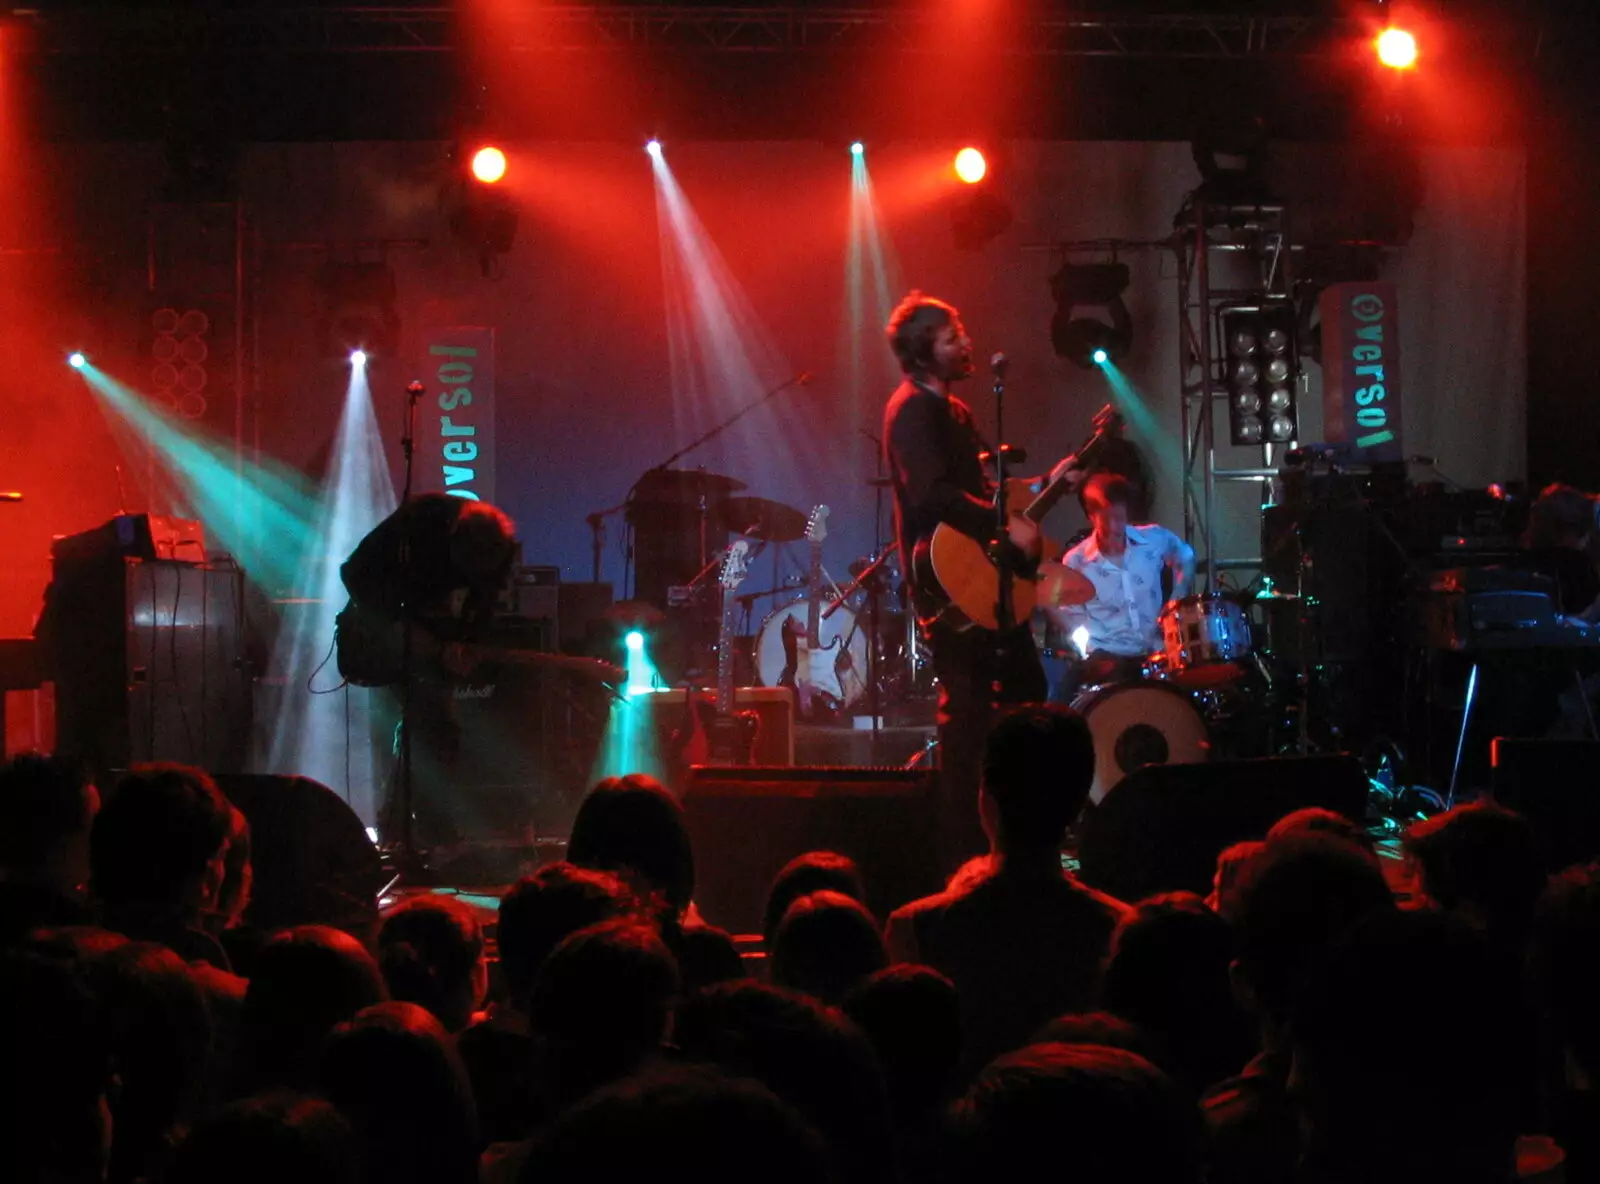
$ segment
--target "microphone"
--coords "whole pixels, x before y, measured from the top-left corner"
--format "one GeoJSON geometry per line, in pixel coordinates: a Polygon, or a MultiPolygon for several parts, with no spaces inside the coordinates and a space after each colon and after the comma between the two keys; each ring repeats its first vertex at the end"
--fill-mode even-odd
{"type": "Polygon", "coordinates": [[[0,491],[0,503],[15,503],[24,501],[24,495],[19,491],[0,491]]]}
{"type": "Polygon", "coordinates": [[[422,381],[414,380],[406,387],[406,392],[409,398],[413,400],[420,399],[426,390],[422,381]]]}
{"type": "Polygon", "coordinates": [[[810,384],[813,376],[809,371],[801,371],[794,380],[796,386],[806,386],[810,384]]]}
{"type": "Polygon", "coordinates": [[[990,359],[991,369],[997,378],[1003,378],[1009,366],[1009,359],[1004,352],[995,352],[990,359]]]}

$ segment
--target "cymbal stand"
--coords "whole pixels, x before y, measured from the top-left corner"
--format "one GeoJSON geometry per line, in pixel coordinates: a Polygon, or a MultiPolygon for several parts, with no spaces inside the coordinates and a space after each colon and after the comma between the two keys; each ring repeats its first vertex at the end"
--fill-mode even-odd
{"type": "MultiPolygon", "coordinates": [[[[897,541],[886,548],[843,589],[836,588],[836,598],[824,609],[821,619],[827,620],[858,591],[865,587],[867,594],[867,618],[868,640],[867,671],[868,702],[872,720],[871,728],[875,739],[881,727],[881,696],[878,674],[881,641],[879,625],[879,608],[883,582],[878,576],[890,556],[898,552],[899,545],[897,541]]],[[[850,638],[847,637],[841,649],[848,654],[850,638]]]]}

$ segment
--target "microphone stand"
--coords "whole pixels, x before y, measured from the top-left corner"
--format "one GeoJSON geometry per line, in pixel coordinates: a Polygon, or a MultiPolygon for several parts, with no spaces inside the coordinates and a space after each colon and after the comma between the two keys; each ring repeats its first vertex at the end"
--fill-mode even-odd
{"type": "MultiPolygon", "coordinates": [[[[410,517],[403,517],[400,546],[402,647],[401,656],[401,718],[399,751],[397,757],[395,796],[401,811],[398,842],[392,852],[400,863],[414,865],[421,862],[421,853],[416,849],[413,814],[413,751],[412,747],[414,659],[411,619],[412,537],[413,526],[410,517]]],[[[425,390],[421,381],[413,381],[406,387],[407,405],[401,444],[404,462],[404,476],[400,507],[402,512],[412,497],[417,406],[425,390]]]]}
{"type": "Polygon", "coordinates": [[[995,646],[998,673],[1005,648],[1005,637],[1014,623],[1013,581],[1014,576],[1008,543],[1007,468],[1007,449],[1004,443],[1005,358],[1000,356],[993,360],[996,431],[997,443],[993,450],[997,486],[995,497],[996,533],[993,552],[998,578],[996,613],[997,630],[995,646]]]}

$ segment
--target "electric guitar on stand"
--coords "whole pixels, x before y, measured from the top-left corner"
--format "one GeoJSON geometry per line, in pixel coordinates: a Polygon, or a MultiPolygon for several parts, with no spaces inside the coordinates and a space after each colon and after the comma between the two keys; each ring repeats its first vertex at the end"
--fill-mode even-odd
{"type": "Polygon", "coordinates": [[[804,537],[811,549],[806,597],[788,608],[781,624],[784,665],[775,685],[794,687],[799,715],[807,720],[820,713],[835,713],[855,697],[862,684],[862,672],[854,668],[854,662],[846,642],[846,633],[854,629],[853,615],[842,621],[822,621],[822,608],[827,597],[822,564],[822,544],[827,536],[828,505],[817,505],[809,516],[804,537]]]}
{"type": "Polygon", "coordinates": [[[750,542],[741,539],[730,545],[719,575],[721,594],[721,621],[718,646],[718,673],[714,713],[706,729],[708,754],[705,763],[714,766],[745,766],[753,763],[754,749],[760,728],[760,716],[754,711],[739,712],[734,709],[734,688],[733,619],[738,607],[733,594],[747,576],[750,542]]]}
{"type": "MultiPolygon", "coordinates": [[[[999,593],[999,571],[986,544],[942,523],[936,528],[925,555],[918,558],[914,575],[920,586],[946,605],[938,616],[960,629],[976,626],[992,630],[998,628],[996,610],[999,593]]],[[[1012,619],[1026,624],[1037,605],[1056,606],[1083,603],[1094,598],[1094,587],[1083,575],[1057,562],[1043,562],[1032,578],[1016,576],[1012,584],[1012,619]]],[[[1019,514],[1038,523],[1070,488],[1065,473],[1036,493],[1032,482],[1021,479],[1008,479],[1004,492],[1009,516],[1019,514]]],[[[1120,437],[1124,426],[1123,417],[1109,403],[1094,416],[1092,434],[1075,455],[1084,468],[1092,464],[1094,453],[1106,439],[1120,437]]],[[[1060,556],[1061,549],[1046,540],[1043,554],[1060,556]]]]}

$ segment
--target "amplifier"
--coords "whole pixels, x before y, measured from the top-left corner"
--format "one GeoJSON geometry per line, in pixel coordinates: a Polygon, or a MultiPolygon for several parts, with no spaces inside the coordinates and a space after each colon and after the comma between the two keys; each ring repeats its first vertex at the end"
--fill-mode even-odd
{"type": "Polygon", "coordinates": [[[939,840],[933,794],[935,772],[863,767],[699,768],[693,770],[684,797],[686,819],[696,857],[696,906],[707,921],[736,933],[759,933],[767,890],[778,871],[793,857],[813,850],[832,850],[851,857],[859,864],[873,914],[882,921],[892,909],[942,888],[939,840]]]}
{"type": "Polygon", "coordinates": [[[119,557],[146,560],[162,560],[204,563],[207,558],[203,525],[199,521],[141,513],[117,515],[98,527],[71,535],[57,537],[52,544],[52,558],[58,561],[101,560],[119,557]]]}
{"type": "Polygon", "coordinates": [[[503,615],[545,620],[555,623],[558,618],[561,579],[559,567],[544,565],[519,565],[513,571],[511,580],[502,590],[496,606],[497,611],[503,615]]]}
{"type": "MultiPolygon", "coordinates": [[[[795,757],[794,742],[795,694],[789,687],[741,687],[734,690],[735,710],[754,710],[761,720],[754,753],[755,764],[770,766],[793,766],[795,757]]],[[[665,747],[685,723],[687,704],[691,698],[704,718],[715,706],[715,694],[708,690],[687,690],[679,688],[658,688],[635,693],[629,698],[633,708],[644,712],[658,743],[665,747]]],[[[630,710],[618,704],[612,712],[630,710]]]]}

